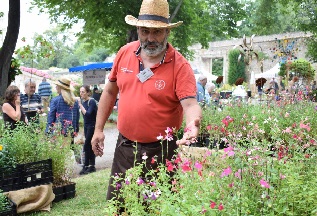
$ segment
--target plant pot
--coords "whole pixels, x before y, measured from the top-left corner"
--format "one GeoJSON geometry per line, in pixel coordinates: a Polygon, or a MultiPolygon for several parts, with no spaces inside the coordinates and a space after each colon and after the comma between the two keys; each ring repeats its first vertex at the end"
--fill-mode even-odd
{"type": "Polygon", "coordinates": [[[4,211],[0,212],[0,216],[15,216],[17,215],[17,211],[16,204],[12,201],[9,199],[8,200],[8,204],[5,208],[4,211]]]}
{"type": "Polygon", "coordinates": [[[248,90],[247,93],[248,97],[251,97],[251,90],[248,90]]]}
{"type": "Polygon", "coordinates": [[[227,147],[226,143],[222,140],[219,141],[215,139],[215,140],[212,141],[214,142],[210,142],[209,148],[213,149],[211,148],[215,148],[219,147],[217,148],[222,149],[227,148],[227,147]]]}
{"type": "Polygon", "coordinates": [[[76,187],[75,189],[76,183],[72,182],[69,182],[69,183],[59,186],[53,186],[53,192],[55,195],[55,200],[54,198],[53,202],[58,202],[65,199],[74,198],[76,193],[76,187]]]}
{"type": "Polygon", "coordinates": [[[210,138],[209,140],[210,135],[208,134],[200,134],[197,138],[197,142],[191,144],[190,146],[193,147],[209,147],[210,143],[210,138]]]}
{"type": "Polygon", "coordinates": [[[222,99],[226,99],[230,97],[231,97],[232,93],[232,91],[221,91],[220,94],[220,98],[222,99]]]}

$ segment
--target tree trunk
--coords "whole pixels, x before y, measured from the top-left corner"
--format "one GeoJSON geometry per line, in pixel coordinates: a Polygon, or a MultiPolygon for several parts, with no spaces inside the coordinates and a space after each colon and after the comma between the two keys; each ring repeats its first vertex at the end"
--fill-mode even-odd
{"type": "Polygon", "coordinates": [[[9,69],[11,65],[11,59],[15,49],[18,38],[20,25],[20,0],[9,0],[9,4],[8,25],[7,30],[4,42],[2,47],[0,51],[0,98],[4,98],[4,93],[6,89],[10,84],[9,82],[8,84],[9,76],[9,69]]]}

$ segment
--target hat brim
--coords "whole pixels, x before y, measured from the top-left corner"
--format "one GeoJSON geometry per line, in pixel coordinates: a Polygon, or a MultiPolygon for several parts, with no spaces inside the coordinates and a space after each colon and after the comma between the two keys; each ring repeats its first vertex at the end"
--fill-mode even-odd
{"type": "Polygon", "coordinates": [[[59,82],[57,81],[59,80],[53,82],[55,83],[55,84],[62,88],[66,90],[71,90],[71,88],[64,85],[59,82]]]}
{"type": "Polygon", "coordinates": [[[183,22],[184,21],[180,21],[176,23],[165,23],[160,21],[150,20],[140,20],[136,18],[131,15],[127,15],[125,18],[125,22],[130,25],[135,26],[141,27],[154,28],[172,28],[180,26],[183,22]]]}

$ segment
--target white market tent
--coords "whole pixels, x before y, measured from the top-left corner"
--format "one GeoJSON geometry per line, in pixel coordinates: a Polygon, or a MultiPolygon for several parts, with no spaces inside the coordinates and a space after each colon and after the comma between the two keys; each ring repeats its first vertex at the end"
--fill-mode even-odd
{"type": "Polygon", "coordinates": [[[280,70],[280,65],[278,62],[274,67],[265,72],[257,74],[255,74],[255,79],[262,78],[260,77],[267,78],[274,78],[278,77],[278,74],[280,70]]]}

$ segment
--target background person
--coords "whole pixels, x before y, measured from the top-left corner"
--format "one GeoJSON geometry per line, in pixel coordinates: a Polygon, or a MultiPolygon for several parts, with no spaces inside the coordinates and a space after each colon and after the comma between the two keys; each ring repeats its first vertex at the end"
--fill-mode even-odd
{"type": "Polygon", "coordinates": [[[20,91],[18,87],[13,85],[11,85],[6,89],[5,94],[5,98],[4,103],[2,107],[3,119],[6,127],[12,130],[16,128],[18,122],[26,122],[26,118],[24,112],[23,114],[22,108],[20,102],[20,91]]]}
{"type": "MultiPolygon", "coordinates": [[[[118,115],[118,125],[119,134],[110,176],[119,175],[125,175],[126,170],[134,166],[134,162],[139,163],[144,162],[143,155],[147,156],[144,173],[151,169],[156,169],[158,163],[165,163],[166,159],[171,160],[178,145],[189,144],[198,134],[202,111],[196,99],[196,87],[194,74],[188,62],[167,40],[173,27],[178,26],[183,22],[169,23],[169,7],[166,0],[143,0],[138,18],[128,15],[125,19],[126,23],[137,27],[138,40],[123,46],[117,54],[107,83],[104,89],[99,103],[95,131],[92,141],[93,151],[98,157],[103,155],[105,137],[103,132],[105,123],[112,111],[118,92],[120,92],[118,115]],[[165,136],[167,127],[180,129],[183,119],[183,112],[186,119],[186,131],[182,139],[177,141],[175,136],[167,143],[166,139],[162,142],[157,138],[160,134],[165,136]],[[152,157],[156,157],[157,163],[151,164],[152,157]],[[134,154],[136,147],[138,151],[134,154]],[[137,103],[131,100],[136,99],[137,103]]],[[[110,179],[107,195],[107,201],[116,197],[115,190],[112,184],[113,178],[110,179]]]]}
{"type": "Polygon", "coordinates": [[[204,75],[200,75],[199,77],[196,85],[197,85],[196,97],[198,104],[199,102],[202,106],[205,105],[206,102],[205,87],[207,83],[207,77],[204,75]]]}
{"type": "Polygon", "coordinates": [[[96,102],[94,99],[90,98],[91,91],[88,85],[85,85],[80,88],[80,94],[81,100],[78,100],[79,106],[83,116],[84,120],[84,131],[85,141],[83,149],[85,157],[84,162],[84,166],[82,170],[81,170],[79,174],[82,175],[91,173],[96,171],[95,164],[95,157],[96,157],[92,149],[91,140],[93,136],[95,127],[97,111],[98,110],[96,102]]]}
{"type": "MultiPolygon", "coordinates": [[[[50,110],[47,117],[47,124],[45,132],[47,133],[51,133],[55,131],[54,125],[61,125],[60,131],[64,136],[68,136],[70,132],[72,138],[78,134],[79,128],[79,106],[77,100],[76,100],[70,85],[71,81],[68,77],[62,76],[56,83],[56,90],[59,96],[54,97],[51,101],[50,106],[50,110]]],[[[75,143],[73,139],[71,144],[75,143]]]]}
{"type": "Polygon", "coordinates": [[[97,87],[94,87],[93,91],[93,95],[92,96],[95,100],[99,102],[101,94],[101,93],[97,87]]]}
{"type": "Polygon", "coordinates": [[[45,77],[44,77],[39,85],[38,92],[41,97],[41,98],[43,105],[43,111],[47,111],[48,106],[49,108],[49,103],[52,96],[52,88],[49,82],[47,82],[45,77]]]}
{"type": "Polygon", "coordinates": [[[29,79],[27,79],[24,84],[25,84],[25,94],[20,94],[21,103],[23,110],[29,122],[34,121],[32,122],[39,123],[39,118],[38,114],[39,114],[43,113],[41,96],[39,94],[35,93],[36,89],[36,84],[35,80],[29,79]]]}

